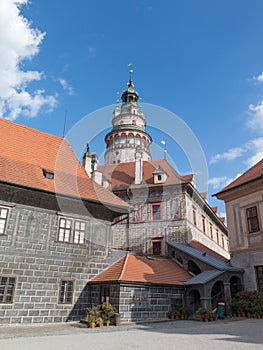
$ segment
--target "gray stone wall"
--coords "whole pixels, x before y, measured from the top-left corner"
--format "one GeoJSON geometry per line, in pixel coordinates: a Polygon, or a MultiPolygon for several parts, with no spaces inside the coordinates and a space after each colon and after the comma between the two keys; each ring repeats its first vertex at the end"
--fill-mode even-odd
{"type": "MultiPolygon", "coordinates": [[[[79,216],[79,220],[86,221],[85,244],[72,244],[57,241],[59,216],[57,212],[53,210],[37,208],[21,204],[12,204],[9,208],[9,216],[7,230],[5,235],[0,235],[0,276],[15,277],[16,281],[14,298],[12,304],[0,304],[0,324],[23,323],[35,323],[62,322],[70,320],[78,320],[82,318],[86,307],[89,303],[88,292],[86,285],[87,281],[107,267],[111,235],[109,221],[97,220],[87,216],[79,216]],[[74,284],[73,304],[59,304],[58,299],[60,280],[72,280],[74,284]]],[[[7,202],[1,202],[2,205],[11,205],[7,202]]],[[[78,218],[75,212],[73,218],[78,218]]],[[[71,217],[70,212],[66,216],[71,217]]]]}
{"type": "Polygon", "coordinates": [[[137,322],[167,319],[167,315],[173,305],[183,300],[183,295],[184,291],[183,287],[169,286],[156,286],[121,284],[120,287],[120,297],[119,312],[121,315],[121,323],[130,322],[137,322]]]}

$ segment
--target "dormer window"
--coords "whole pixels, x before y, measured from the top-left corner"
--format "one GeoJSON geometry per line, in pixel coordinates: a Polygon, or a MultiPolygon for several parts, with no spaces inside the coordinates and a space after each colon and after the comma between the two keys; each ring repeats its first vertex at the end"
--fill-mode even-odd
{"type": "Polygon", "coordinates": [[[46,178],[50,180],[53,180],[54,178],[54,172],[50,170],[44,169],[43,168],[43,173],[45,177],[46,178]]]}
{"type": "Polygon", "coordinates": [[[160,164],[155,170],[153,173],[154,183],[155,184],[160,184],[165,183],[167,179],[167,175],[165,171],[160,167],[160,164]]]}

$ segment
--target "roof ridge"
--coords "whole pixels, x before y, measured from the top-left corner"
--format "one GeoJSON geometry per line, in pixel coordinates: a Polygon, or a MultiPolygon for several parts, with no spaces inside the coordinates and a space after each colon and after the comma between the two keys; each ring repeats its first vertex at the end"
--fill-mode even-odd
{"type": "Polygon", "coordinates": [[[122,278],[124,274],[125,269],[127,264],[128,258],[130,254],[128,252],[127,255],[125,257],[124,262],[122,267],[121,272],[119,276],[118,280],[122,280],[122,278]]]}

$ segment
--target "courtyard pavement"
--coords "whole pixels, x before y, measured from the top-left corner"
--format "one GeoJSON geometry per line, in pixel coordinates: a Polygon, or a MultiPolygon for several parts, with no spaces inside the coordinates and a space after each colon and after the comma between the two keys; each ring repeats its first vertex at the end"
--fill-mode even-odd
{"type": "Polygon", "coordinates": [[[259,319],[226,319],[209,322],[202,322],[186,320],[152,323],[138,324],[126,326],[113,326],[93,329],[87,328],[78,323],[57,324],[17,326],[0,326],[0,349],[7,350],[13,350],[17,349],[22,350],[79,350],[90,349],[94,350],[107,349],[111,350],[124,349],[162,350],[171,349],[186,350],[190,349],[197,350],[206,350],[210,349],[217,350],[249,350],[263,349],[263,320],[259,319]]]}

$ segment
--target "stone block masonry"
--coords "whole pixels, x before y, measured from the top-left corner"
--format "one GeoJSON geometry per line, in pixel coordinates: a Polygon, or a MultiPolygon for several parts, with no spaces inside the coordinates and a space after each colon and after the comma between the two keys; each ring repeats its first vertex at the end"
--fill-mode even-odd
{"type": "MultiPolygon", "coordinates": [[[[16,279],[11,302],[0,301],[0,324],[27,323],[40,323],[61,322],[79,320],[84,316],[86,307],[89,303],[89,295],[86,285],[88,280],[106,268],[109,256],[110,228],[109,221],[74,215],[73,217],[85,222],[86,227],[84,243],[80,244],[67,243],[58,241],[58,226],[60,215],[54,210],[44,209],[21,204],[10,205],[10,203],[0,202],[9,209],[9,214],[6,232],[0,236],[0,278],[7,277],[16,279]],[[73,281],[72,300],[60,300],[60,296],[68,294],[64,289],[68,286],[60,287],[62,281],[73,281]],[[97,234],[101,237],[93,239],[97,234]],[[98,239],[101,244],[97,244],[98,239]]],[[[3,284],[2,283],[0,295],[3,295],[3,284]]],[[[71,220],[71,214],[67,214],[67,218],[71,220]]],[[[4,293],[9,293],[6,289],[4,293]]]]}

